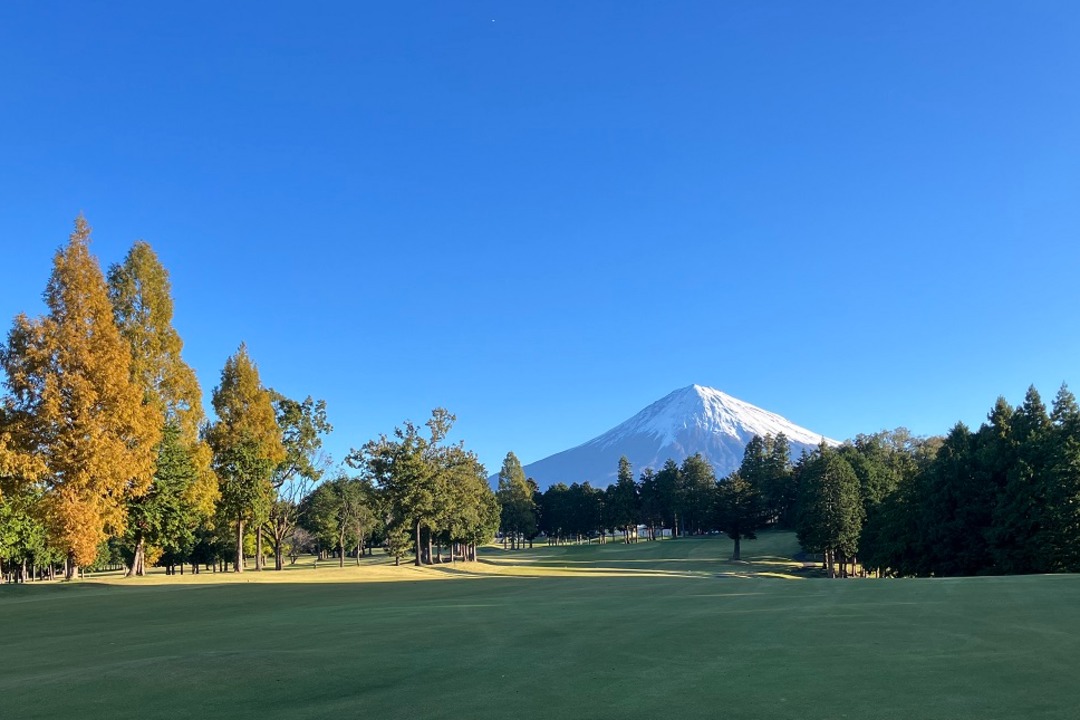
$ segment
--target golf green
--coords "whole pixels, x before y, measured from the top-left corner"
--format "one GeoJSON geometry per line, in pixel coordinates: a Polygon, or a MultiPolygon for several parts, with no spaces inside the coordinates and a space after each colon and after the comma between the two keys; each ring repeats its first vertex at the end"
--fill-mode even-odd
{"type": "Polygon", "coordinates": [[[1080,712],[1080,575],[917,580],[781,579],[756,575],[781,560],[773,553],[791,539],[768,537],[743,547],[750,564],[725,562],[731,544],[721,539],[489,552],[480,572],[378,567],[308,569],[236,579],[210,575],[139,582],[87,582],[0,587],[0,718],[426,718],[629,718],[633,717],[806,718],[1076,718],[1080,712]],[[381,581],[364,582],[365,572],[381,581]]]}

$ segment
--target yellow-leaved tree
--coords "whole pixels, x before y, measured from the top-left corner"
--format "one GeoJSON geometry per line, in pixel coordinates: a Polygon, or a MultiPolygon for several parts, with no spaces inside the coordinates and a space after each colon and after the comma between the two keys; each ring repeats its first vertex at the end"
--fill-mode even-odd
{"type": "Polygon", "coordinates": [[[0,501],[4,496],[5,492],[16,492],[27,484],[37,479],[44,471],[44,466],[40,457],[24,452],[19,449],[17,437],[12,436],[15,428],[11,427],[12,421],[4,410],[0,407],[0,501]]]}
{"type": "Polygon", "coordinates": [[[262,385],[257,368],[250,358],[245,344],[241,344],[236,354],[228,358],[222,372],[220,385],[213,390],[212,403],[218,419],[207,430],[206,437],[213,451],[213,461],[220,485],[220,509],[223,515],[235,522],[237,549],[235,568],[238,573],[244,569],[243,538],[245,524],[265,522],[273,496],[272,475],[276,466],[286,458],[281,431],[277,423],[271,393],[262,385]]]}
{"type": "Polygon", "coordinates": [[[113,265],[108,274],[108,287],[117,326],[132,350],[131,377],[143,391],[145,399],[161,413],[169,446],[159,449],[153,480],[144,494],[132,498],[129,507],[130,526],[126,538],[131,558],[128,575],[144,575],[146,542],[180,553],[199,523],[211,515],[218,496],[217,479],[211,467],[212,451],[199,434],[204,418],[201,389],[194,371],[181,357],[183,343],[172,323],[174,310],[168,273],[148,243],[138,240],[120,264],[113,265]]]}
{"type": "Polygon", "coordinates": [[[127,498],[144,492],[152,477],[156,447],[161,438],[162,416],[159,409],[145,400],[143,391],[131,377],[131,351],[116,326],[104,276],[89,248],[91,228],[80,214],[68,244],[55,253],[52,273],[43,296],[48,310],[42,318],[17,317],[0,358],[7,376],[11,433],[23,453],[36,457],[45,469],[40,479],[45,493],[40,507],[52,542],[67,555],[67,578],[95,560],[98,546],[109,535],[125,529],[127,498]]]}

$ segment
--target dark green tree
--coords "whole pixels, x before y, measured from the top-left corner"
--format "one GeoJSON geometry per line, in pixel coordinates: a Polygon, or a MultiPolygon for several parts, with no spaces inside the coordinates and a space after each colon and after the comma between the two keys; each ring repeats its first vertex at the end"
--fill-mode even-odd
{"type": "Polygon", "coordinates": [[[508,452],[504,460],[499,474],[497,496],[501,509],[501,527],[505,546],[508,537],[512,548],[518,547],[520,539],[535,533],[537,528],[536,508],[533,497],[533,492],[529,485],[521,464],[513,452],[508,452]]]}
{"type": "Polygon", "coordinates": [[[355,548],[356,554],[356,563],[360,564],[365,540],[374,525],[376,516],[372,500],[372,488],[360,479],[341,475],[318,486],[303,503],[303,521],[305,528],[314,535],[321,547],[335,549],[339,562],[339,566],[343,566],[349,550],[355,548]]]}
{"type": "Polygon", "coordinates": [[[787,473],[786,461],[780,469],[773,466],[772,439],[755,437],[747,446],[740,469],[718,483],[716,493],[715,521],[718,528],[734,541],[733,560],[741,560],[741,539],[756,539],[756,530],[777,517],[775,508],[770,509],[766,500],[766,488],[774,487],[779,481],[778,473],[787,473]]]}
{"type": "Polygon", "coordinates": [[[627,457],[623,455],[619,461],[617,477],[617,482],[608,488],[605,494],[605,506],[608,522],[613,529],[617,528],[622,531],[624,543],[632,543],[636,538],[636,529],[640,514],[640,500],[637,487],[634,481],[632,468],[627,457]]]}
{"type": "Polygon", "coordinates": [[[1053,426],[1048,446],[1047,466],[1042,480],[1046,501],[1040,533],[1037,543],[1046,556],[1045,567],[1050,572],[1080,572],[1080,410],[1075,397],[1063,384],[1054,401],[1051,416],[1053,426]]]}
{"type": "Polygon", "coordinates": [[[665,509],[659,486],[657,473],[651,468],[646,468],[641,474],[638,482],[641,512],[641,521],[648,527],[648,539],[657,540],[657,529],[664,526],[665,509]]]}
{"type": "Polygon", "coordinates": [[[580,484],[574,483],[570,486],[569,491],[571,510],[571,525],[570,532],[578,539],[584,538],[588,539],[598,534],[601,528],[603,511],[603,491],[593,487],[588,481],[580,484]]]}
{"type": "Polygon", "coordinates": [[[682,510],[681,503],[682,483],[681,470],[674,460],[669,458],[656,474],[655,483],[656,502],[659,508],[662,526],[671,528],[673,537],[679,537],[681,527],[685,529],[685,522],[680,514],[682,510]]]}
{"type": "Polygon", "coordinates": [[[547,537],[549,544],[561,544],[565,538],[571,534],[572,522],[572,509],[569,488],[563,483],[556,483],[543,492],[541,498],[541,528],[547,537]]]}
{"type": "Polygon", "coordinates": [[[683,520],[684,527],[687,532],[699,534],[711,529],[714,525],[713,511],[715,507],[716,477],[712,465],[699,453],[686,458],[681,467],[678,476],[680,481],[677,499],[678,514],[683,520]]]}
{"type": "Polygon", "coordinates": [[[145,558],[142,548],[145,543],[157,548],[174,562],[187,556],[194,548],[196,531],[204,521],[201,505],[201,483],[205,469],[200,466],[179,424],[171,421],[165,425],[162,440],[159,445],[153,480],[146,493],[130,500],[125,559],[128,563],[129,575],[143,575],[145,558]]]}
{"type": "Polygon", "coordinates": [[[1045,406],[1035,387],[1029,387],[1023,404],[1013,413],[1009,439],[1012,450],[1011,461],[1006,471],[995,502],[991,528],[986,534],[991,547],[995,572],[1010,574],[1048,571],[1047,554],[1040,544],[1047,507],[1047,487],[1044,481],[1052,449],[1053,427],[1045,406]]]}
{"type": "Polygon", "coordinates": [[[846,575],[846,562],[853,562],[858,550],[858,542],[863,519],[863,510],[859,492],[859,481],[853,469],[839,452],[822,443],[809,460],[800,488],[799,508],[797,530],[800,543],[807,551],[822,554],[830,577],[835,577],[835,564],[839,561],[842,576],[846,575]]]}

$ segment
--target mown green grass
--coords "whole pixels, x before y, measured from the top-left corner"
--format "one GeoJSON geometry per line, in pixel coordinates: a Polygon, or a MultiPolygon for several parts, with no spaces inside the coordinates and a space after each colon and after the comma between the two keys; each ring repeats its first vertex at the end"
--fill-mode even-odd
{"type": "MultiPolygon", "coordinates": [[[[480,573],[388,567],[295,571],[296,582],[266,581],[257,576],[218,584],[211,574],[192,582],[81,583],[0,588],[0,718],[423,718],[613,718],[656,717],[789,718],[1076,718],[1080,704],[1080,576],[913,580],[786,580],[754,576],[758,563],[729,564],[730,544],[715,538],[658,543],[541,549],[514,553],[490,550],[480,573]],[[362,582],[364,572],[406,578],[439,577],[442,581],[362,582]]],[[[767,568],[791,541],[787,536],[767,536],[743,551],[767,568]]]]}

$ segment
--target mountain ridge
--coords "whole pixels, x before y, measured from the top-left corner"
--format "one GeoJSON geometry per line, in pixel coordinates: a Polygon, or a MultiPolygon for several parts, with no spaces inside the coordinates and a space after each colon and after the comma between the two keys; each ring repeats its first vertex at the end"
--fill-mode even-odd
{"type": "Polygon", "coordinates": [[[542,489],[558,482],[570,483],[587,481],[602,487],[614,481],[619,457],[626,454],[637,475],[648,466],[657,469],[669,458],[681,463],[688,456],[700,452],[714,467],[719,478],[738,468],[746,445],[756,435],[776,435],[783,432],[791,444],[792,457],[823,442],[834,445],[836,441],[793,423],[785,418],[710,387],[694,384],[673,391],[610,430],[586,442],[524,466],[526,474],[536,480],[542,489]]]}

